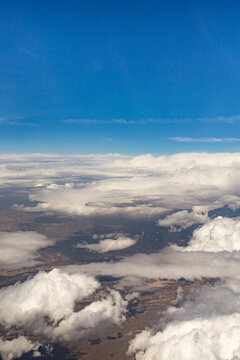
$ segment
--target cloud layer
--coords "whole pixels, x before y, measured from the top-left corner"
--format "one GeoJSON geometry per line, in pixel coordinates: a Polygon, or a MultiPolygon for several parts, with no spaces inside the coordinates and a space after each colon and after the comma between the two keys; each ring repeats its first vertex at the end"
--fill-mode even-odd
{"type": "Polygon", "coordinates": [[[234,209],[239,207],[240,201],[240,189],[239,185],[240,165],[238,153],[231,154],[185,153],[174,155],[157,157],[150,155],[144,155],[133,157],[116,154],[102,155],[71,156],[49,155],[0,155],[1,186],[31,186],[30,199],[39,203],[34,207],[18,206],[18,208],[30,211],[54,211],[77,215],[116,214],[124,214],[134,216],[161,216],[173,211],[194,209],[195,205],[205,207],[205,211],[227,205],[234,209]]]}

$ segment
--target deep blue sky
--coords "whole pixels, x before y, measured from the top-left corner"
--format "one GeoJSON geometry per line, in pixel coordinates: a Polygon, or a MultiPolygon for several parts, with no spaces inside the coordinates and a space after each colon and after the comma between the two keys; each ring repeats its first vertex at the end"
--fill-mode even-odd
{"type": "Polygon", "coordinates": [[[240,142],[231,139],[240,138],[240,4],[236,1],[193,1],[166,0],[150,1],[50,0],[45,1],[31,0],[10,0],[0,2],[0,152],[48,152],[71,153],[114,152],[134,154],[150,152],[157,154],[184,151],[240,151],[240,142]],[[176,141],[176,138],[191,138],[187,141],[176,141]]]}

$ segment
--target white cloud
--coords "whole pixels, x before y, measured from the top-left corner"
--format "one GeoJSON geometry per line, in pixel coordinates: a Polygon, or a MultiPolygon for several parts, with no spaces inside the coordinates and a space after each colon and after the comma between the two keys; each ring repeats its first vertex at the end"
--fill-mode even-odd
{"type": "MultiPolygon", "coordinates": [[[[28,169],[23,169],[24,174],[29,172],[29,178],[38,176],[34,185],[41,183],[47,186],[35,188],[30,195],[30,200],[40,202],[36,207],[21,208],[30,211],[57,211],[76,215],[115,214],[123,214],[135,216],[154,216],[167,213],[176,209],[187,210],[197,207],[207,207],[216,208],[227,205],[233,208],[238,208],[240,204],[240,190],[239,181],[240,171],[239,154],[197,154],[183,154],[155,157],[151,155],[132,157],[117,155],[103,155],[75,157],[58,157],[54,165],[52,158],[43,157],[42,163],[38,164],[42,172],[36,170],[32,164],[24,165],[28,169]],[[59,179],[49,186],[49,177],[59,179]],[[74,183],[74,187],[66,188],[63,183],[74,183]],[[81,176],[85,177],[81,181],[81,176]]],[[[11,176],[15,176],[15,171],[11,176]]]]}
{"type": "Polygon", "coordinates": [[[78,312],[74,312],[75,306],[78,302],[92,294],[101,285],[93,277],[78,273],[70,274],[58,269],[54,269],[48,273],[44,272],[40,272],[31,279],[0,289],[0,324],[7,329],[16,328],[26,332],[27,334],[44,336],[47,340],[75,340],[93,334],[101,332],[107,327],[113,324],[120,324],[125,318],[126,309],[128,301],[123,299],[118,291],[110,291],[108,296],[97,301],[94,301],[78,312]]]}
{"type": "Polygon", "coordinates": [[[169,139],[173,141],[189,143],[226,143],[230,143],[239,142],[240,140],[240,138],[201,138],[183,137],[170,137],[169,139]]]}
{"type": "Polygon", "coordinates": [[[112,324],[119,324],[126,319],[125,318],[124,314],[126,311],[127,301],[123,300],[119,292],[112,290],[108,296],[104,299],[97,301],[92,302],[91,304],[87,306],[81,311],[72,313],[68,318],[61,321],[58,325],[53,331],[51,336],[55,338],[59,338],[63,340],[76,340],[90,335],[93,330],[95,334],[98,332],[102,334],[105,328],[112,324]]]}
{"type": "Polygon", "coordinates": [[[193,225],[194,224],[200,224],[205,223],[208,219],[208,214],[205,212],[200,213],[193,211],[181,210],[183,211],[179,211],[167,216],[163,219],[159,219],[158,221],[158,225],[161,226],[170,227],[171,232],[172,231],[177,231],[180,229],[185,229],[193,225]]]}
{"type": "Polygon", "coordinates": [[[75,156],[38,154],[30,155],[0,155],[1,186],[32,186],[29,200],[39,202],[35,207],[15,206],[30,211],[56,211],[74,215],[117,214],[125,214],[129,216],[150,216],[164,215],[177,209],[182,210],[189,210],[196,206],[204,206],[215,208],[227,205],[233,208],[238,208],[240,204],[240,189],[239,182],[240,170],[239,153],[212,154],[204,153],[185,153],[174,155],[157,157],[150,155],[142,155],[133,157],[116,154],[75,156]]]}
{"type": "Polygon", "coordinates": [[[201,227],[197,229],[193,232],[193,236],[186,249],[188,251],[206,251],[210,252],[227,251],[240,251],[240,218],[224,218],[220,216],[216,218],[207,222],[201,227]]]}
{"type": "Polygon", "coordinates": [[[122,233],[111,233],[105,235],[105,239],[99,241],[99,243],[93,244],[78,244],[77,247],[80,248],[85,248],[92,251],[96,251],[100,253],[105,253],[105,252],[121,250],[127,248],[128,248],[136,244],[138,237],[135,237],[134,239],[127,236],[122,233]]]}
{"type": "Polygon", "coordinates": [[[193,233],[193,237],[186,248],[171,246],[158,253],[149,255],[138,254],[115,263],[93,263],[78,267],[70,266],[65,270],[70,272],[80,270],[88,273],[126,277],[128,285],[131,278],[131,286],[139,285],[139,278],[159,279],[163,278],[172,279],[178,279],[182,277],[191,280],[198,278],[220,278],[222,284],[213,286],[207,285],[198,291],[191,293],[184,302],[182,288],[178,289],[176,302],[171,302],[179,307],[170,306],[168,310],[151,329],[145,330],[136,336],[130,343],[129,354],[135,354],[137,360],[152,360],[160,358],[164,360],[191,360],[195,359],[202,360],[208,359],[215,360],[237,360],[240,356],[239,338],[240,332],[240,255],[239,217],[231,219],[219,217],[208,221],[193,233]]]}
{"type": "MultiPolygon", "coordinates": [[[[239,339],[240,333],[240,233],[240,223],[239,218],[225,218],[219,217],[212,220],[208,220],[203,226],[195,230],[191,240],[186,248],[180,248],[173,245],[169,250],[173,250],[177,253],[167,253],[166,264],[159,263],[159,270],[165,270],[166,278],[171,277],[175,270],[175,266],[179,256],[179,276],[188,277],[191,270],[194,275],[209,277],[221,278],[222,284],[213,286],[207,285],[201,289],[191,293],[184,301],[181,307],[170,307],[153,329],[146,330],[139,334],[130,342],[129,353],[135,354],[137,360],[152,360],[160,358],[164,360],[189,360],[196,359],[203,360],[208,359],[215,360],[240,359],[239,339]]],[[[181,292],[176,301],[183,301],[181,292]]]]}
{"type": "Polygon", "coordinates": [[[191,293],[183,303],[180,308],[170,307],[166,313],[160,320],[158,325],[155,329],[159,328],[162,330],[146,330],[135,337],[131,342],[129,348],[129,353],[136,353],[136,359],[141,360],[151,360],[159,358],[163,360],[190,360],[194,359],[203,360],[208,359],[215,360],[238,359],[240,355],[239,338],[240,334],[239,291],[237,292],[226,284],[215,287],[207,286],[197,292],[191,293]]]}
{"type": "Polygon", "coordinates": [[[53,245],[54,241],[49,239],[45,236],[36,232],[32,231],[20,231],[16,232],[0,232],[0,269],[17,269],[17,268],[33,266],[39,262],[37,259],[38,257],[37,250],[53,245]]]}
{"type": "Polygon", "coordinates": [[[205,277],[206,278],[227,277],[240,278],[240,253],[236,253],[220,252],[216,253],[201,251],[192,251],[191,253],[187,251],[181,251],[181,248],[168,248],[158,253],[152,254],[137,254],[126,258],[119,262],[105,262],[91,263],[84,265],[72,265],[65,268],[69,273],[79,271],[93,275],[106,275],[118,277],[153,279],[162,279],[164,278],[177,280],[183,277],[184,279],[192,280],[205,277]]]}
{"type": "Polygon", "coordinates": [[[93,293],[100,285],[94,278],[83,274],[68,274],[58,269],[54,269],[48,273],[44,272],[40,272],[31,279],[29,279],[22,283],[17,283],[11,286],[0,289],[0,322],[7,327],[15,325],[30,325],[33,323],[40,327],[40,320],[46,316],[54,322],[56,322],[63,318],[72,314],[75,302],[79,301],[93,293]]]}
{"type": "Polygon", "coordinates": [[[123,119],[106,119],[108,120],[100,119],[74,119],[74,118],[63,120],[64,123],[73,124],[77,125],[80,124],[112,124],[135,125],[139,125],[155,123],[159,123],[172,124],[197,122],[218,123],[235,123],[240,121],[240,115],[234,115],[232,116],[219,116],[211,118],[207,117],[208,118],[194,118],[196,119],[187,118],[183,119],[179,118],[174,118],[170,119],[166,118],[156,118],[134,119],[129,119],[131,120],[123,119]]]}
{"type": "MultiPolygon", "coordinates": [[[[55,183],[53,183],[48,185],[47,184],[46,189],[54,190],[61,189],[71,189],[75,186],[74,185],[73,183],[67,183],[63,185],[59,185],[55,183]]],[[[43,185],[38,186],[40,185],[38,184],[34,186],[36,187],[40,187],[43,185]]]]}
{"type": "Polygon", "coordinates": [[[19,336],[19,337],[12,340],[5,340],[0,339],[0,353],[2,360],[10,360],[12,359],[21,357],[24,353],[28,353],[30,351],[34,351],[33,356],[33,357],[38,356],[41,354],[37,351],[40,345],[38,342],[34,342],[34,343],[30,341],[23,336],[19,336]]]}

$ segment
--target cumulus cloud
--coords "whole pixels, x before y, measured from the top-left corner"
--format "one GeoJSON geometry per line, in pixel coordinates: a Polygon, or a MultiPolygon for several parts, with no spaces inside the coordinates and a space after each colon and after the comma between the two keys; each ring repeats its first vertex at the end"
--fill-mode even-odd
{"type": "MultiPolygon", "coordinates": [[[[175,250],[179,255],[184,254],[180,262],[186,261],[190,269],[195,273],[197,267],[189,264],[190,258],[203,267],[202,272],[199,268],[199,276],[212,277],[214,272],[216,277],[221,278],[222,284],[213,286],[208,285],[197,291],[191,292],[179,307],[170,306],[154,328],[146,330],[136,336],[130,343],[128,353],[136,355],[136,360],[153,360],[159,358],[166,360],[172,359],[176,360],[209,359],[215,360],[240,359],[239,339],[240,333],[240,278],[239,274],[240,266],[240,235],[239,231],[240,225],[239,218],[226,218],[218,217],[212,220],[208,220],[201,228],[195,230],[191,240],[186,248],[172,247],[168,250],[175,250]],[[212,269],[212,275],[205,273],[212,269]],[[222,264],[226,271],[222,271],[222,264]]],[[[184,278],[188,270],[184,270],[180,263],[179,272],[184,278]]],[[[169,263],[174,262],[174,254],[170,254],[169,263]]],[[[183,301],[181,292],[177,298],[177,302],[183,301]]],[[[170,275],[171,268],[168,269],[170,275]]]]}
{"type": "Polygon", "coordinates": [[[218,217],[207,222],[201,227],[197,229],[193,232],[193,236],[186,249],[188,251],[206,251],[210,252],[229,251],[240,251],[240,218],[228,218],[218,217]]]}
{"type": "Polygon", "coordinates": [[[34,231],[20,231],[16,232],[0,232],[0,269],[15,269],[19,268],[32,266],[40,262],[37,260],[38,256],[37,250],[53,245],[54,241],[49,239],[45,236],[34,231]]]}
{"type": "MultiPolygon", "coordinates": [[[[67,183],[63,185],[55,184],[57,183],[54,183],[47,185],[46,188],[51,190],[64,189],[72,189],[74,187],[74,183],[67,183]]],[[[39,184],[38,184],[36,185],[35,186],[35,187],[39,187],[39,184]]]]}
{"type": "Polygon", "coordinates": [[[210,359],[215,360],[238,359],[240,355],[239,341],[240,331],[239,292],[234,291],[228,284],[213,287],[207,286],[199,291],[191,293],[186,299],[180,307],[170,307],[166,313],[160,320],[158,325],[155,329],[147,330],[139,334],[131,341],[128,352],[131,353],[136,353],[136,359],[141,360],[151,360],[159,358],[163,360],[176,359],[174,360],[210,359]]]}
{"type": "Polygon", "coordinates": [[[95,334],[98,332],[103,333],[104,328],[112,324],[119,324],[126,319],[125,318],[124,314],[126,311],[126,307],[129,301],[123,300],[119,292],[112,290],[108,296],[104,299],[97,301],[92,302],[91,304],[87,306],[81,311],[72,313],[70,317],[61,321],[51,334],[54,338],[58,338],[64,340],[76,340],[90,335],[93,330],[95,334]]]}
{"type": "Polygon", "coordinates": [[[2,360],[10,360],[12,359],[21,357],[24,353],[29,353],[27,352],[33,351],[33,357],[38,356],[41,354],[37,351],[40,345],[38,342],[32,342],[24,337],[25,336],[19,336],[19,337],[12,340],[4,340],[0,339],[0,353],[2,360]]]}
{"type": "Polygon", "coordinates": [[[28,334],[40,335],[52,340],[75,340],[97,332],[98,332],[101,325],[101,331],[107,326],[114,324],[119,324],[125,320],[125,314],[128,301],[124,300],[117,291],[110,291],[108,296],[97,301],[94,301],[78,312],[74,312],[75,305],[83,299],[92,294],[101,285],[93,277],[85,275],[81,273],[70,274],[58,269],[54,269],[48,273],[44,272],[40,272],[31,279],[0,289],[0,323],[8,329],[14,327],[22,329],[28,334]]]}
{"type": "Polygon", "coordinates": [[[78,244],[77,247],[80,248],[85,248],[91,251],[96,251],[100,253],[105,253],[105,252],[121,250],[127,248],[128,248],[136,244],[138,238],[137,235],[134,239],[127,236],[122,233],[109,233],[111,234],[107,234],[103,237],[107,237],[104,239],[99,241],[99,243],[93,244],[78,244]]]}
{"type": "Polygon", "coordinates": [[[200,213],[193,211],[181,210],[183,211],[179,211],[167,216],[163,219],[159,219],[157,224],[160,226],[169,227],[170,227],[170,231],[174,232],[179,230],[188,228],[194,224],[201,224],[206,222],[208,218],[208,214],[205,212],[200,213]]]}
{"type": "Polygon", "coordinates": [[[72,314],[75,302],[79,301],[93,293],[100,285],[94,278],[83,274],[68,274],[58,269],[54,269],[48,273],[44,272],[40,272],[32,278],[22,283],[17,283],[11,286],[0,289],[0,322],[7,327],[15,325],[28,325],[41,319],[46,316],[55,323],[64,317],[72,314]]]}

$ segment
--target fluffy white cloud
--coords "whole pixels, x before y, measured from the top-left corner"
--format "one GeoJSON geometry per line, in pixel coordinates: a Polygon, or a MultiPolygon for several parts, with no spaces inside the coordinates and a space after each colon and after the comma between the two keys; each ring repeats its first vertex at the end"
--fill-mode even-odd
{"type": "Polygon", "coordinates": [[[40,335],[52,340],[75,340],[86,336],[90,334],[102,332],[104,328],[112,324],[119,324],[125,320],[125,314],[128,301],[123,299],[118,291],[111,291],[107,297],[93,302],[78,312],[74,312],[75,304],[93,293],[100,285],[93,277],[85,275],[81,273],[70,274],[58,269],[54,269],[48,273],[44,272],[40,272],[32,278],[20,283],[0,289],[0,323],[7,328],[15,327],[22,329],[27,333],[33,335],[40,335]]]}
{"type": "Polygon", "coordinates": [[[240,300],[240,294],[227,285],[214,287],[206,286],[202,290],[190,294],[180,308],[170,307],[167,312],[159,322],[158,327],[162,330],[146,330],[135,337],[131,342],[129,348],[129,353],[136,353],[136,359],[141,360],[152,360],[160,358],[163,360],[190,360],[194,359],[203,360],[207,359],[216,360],[238,359],[240,355],[239,339],[240,333],[240,314],[239,310],[240,300]]]}
{"type": "MultiPolygon", "coordinates": [[[[176,251],[175,255],[170,253],[168,264],[176,265],[176,254],[180,257],[179,275],[185,276],[190,269],[196,275],[196,265],[190,264],[189,259],[193,260],[198,266],[202,266],[202,270],[198,268],[199,276],[214,277],[214,275],[222,280],[223,284],[215,286],[205,286],[199,291],[195,291],[188,296],[180,307],[170,307],[161,319],[154,329],[146,330],[138,335],[130,342],[129,353],[135,354],[137,360],[152,360],[160,358],[164,360],[189,360],[196,359],[203,360],[207,359],[216,360],[236,360],[240,358],[239,338],[240,334],[240,274],[240,223],[238,218],[232,219],[219,217],[214,220],[210,220],[200,228],[195,230],[191,240],[186,248],[181,248],[174,246],[170,249],[176,251]],[[190,268],[184,270],[183,263],[190,268]],[[181,253],[184,254],[181,260],[181,253]]],[[[168,267],[167,278],[170,274],[171,267],[168,267]]],[[[178,301],[182,301],[181,295],[178,301]]]]}
{"type": "Polygon", "coordinates": [[[127,236],[122,233],[111,233],[105,235],[105,239],[99,241],[99,243],[93,244],[78,244],[77,247],[80,248],[85,248],[91,251],[96,251],[100,253],[105,253],[105,252],[121,250],[127,248],[128,248],[136,244],[138,237],[135,237],[134,239],[127,236]]]}
{"type": "Polygon", "coordinates": [[[193,211],[182,210],[174,213],[165,217],[164,219],[160,219],[158,220],[158,224],[159,226],[170,227],[170,231],[177,231],[183,229],[181,228],[185,229],[195,224],[200,224],[205,223],[208,219],[208,214],[205,212],[200,213],[193,211]]]}
{"type": "MultiPolygon", "coordinates": [[[[55,183],[53,183],[48,185],[47,184],[46,188],[51,190],[64,189],[64,188],[67,189],[71,189],[75,186],[74,185],[73,183],[67,183],[63,185],[59,185],[55,183]]],[[[39,187],[39,184],[38,186],[36,185],[34,186],[39,187]]]]}
{"type": "Polygon", "coordinates": [[[37,351],[40,345],[39,343],[35,342],[34,343],[30,341],[23,336],[19,336],[19,337],[10,341],[11,340],[5,340],[0,339],[0,353],[2,360],[9,360],[20,357],[25,353],[26,353],[32,350],[34,351],[33,356],[33,357],[38,356],[41,354],[37,351]]]}
{"type": "Polygon", "coordinates": [[[38,257],[37,250],[46,247],[53,245],[54,241],[50,240],[45,236],[36,232],[32,231],[20,231],[16,232],[0,232],[0,269],[15,269],[23,267],[27,267],[32,266],[39,262],[37,260],[38,257]]]}
{"type": "Polygon", "coordinates": [[[210,252],[227,251],[233,252],[234,250],[239,251],[240,249],[240,218],[228,218],[219,217],[207,222],[201,227],[197,229],[193,232],[193,236],[186,249],[188,251],[206,251],[210,252]]]}
{"type": "Polygon", "coordinates": [[[48,273],[44,272],[40,272],[31,279],[29,279],[22,283],[17,283],[11,286],[0,289],[0,323],[8,327],[12,326],[31,325],[33,322],[40,326],[39,320],[47,317],[54,323],[63,318],[72,314],[75,302],[79,301],[93,293],[100,285],[94,278],[83,274],[68,274],[58,269],[54,269],[48,273]]]}
{"type": "Polygon", "coordinates": [[[93,302],[82,310],[81,311],[72,313],[70,317],[61,321],[58,325],[53,331],[51,335],[54,338],[59,338],[63,340],[76,340],[88,336],[92,331],[101,333],[103,333],[104,328],[112,324],[119,324],[126,319],[125,318],[124,314],[126,311],[126,307],[128,302],[122,298],[119,292],[112,290],[108,296],[104,299],[97,301],[93,302]]]}

